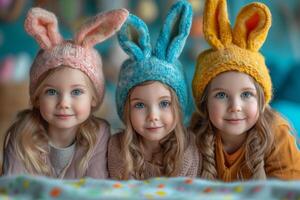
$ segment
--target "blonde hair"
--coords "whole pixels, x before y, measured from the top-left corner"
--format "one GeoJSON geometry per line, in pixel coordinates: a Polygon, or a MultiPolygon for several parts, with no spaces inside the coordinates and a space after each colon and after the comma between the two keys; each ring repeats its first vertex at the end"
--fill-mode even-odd
{"type": "MultiPolygon", "coordinates": [[[[257,91],[259,112],[258,120],[254,126],[248,131],[246,140],[244,144],[245,146],[245,160],[238,174],[238,179],[243,180],[242,168],[247,167],[252,173],[252,179],[267,179],[264,167],[264,159],[266,154],[274,148],[274,135],[272,130],[275,126],[277,118],[283,118],[268,105],[264,105],[265,99],[263,90],[259,84],[255,81],[253,81],[257,91]]],[[[210,83],[205,89],[196,111],[192,116],[190,126],[191,130],[196,134],[196,142],[199,150],[202,155],[202,168],[200,172],[200,177],[213,180],[217,178],[217,173],[215,151],[215,141],[214,127],[209,119],[207,107],[208,92],[210,85],[210,83]]],[[[288,122],[283,120],[289,128],[288,122]]]]}
{"type": "MultiPolygon", "coordinates": [[[[173,112],[175,117],[176,125],[174,130],[167,136],[160,141],[162,156],[163,154],[162,165],[162,169],[157,168],[157,173],[160,176],[169,176],[167,177],[175,176],[178,174],[182,163],[184,150],[187,146],[187,141],[189,140],[188,135],[184,126],[182,122],[182,115],[177,96],[175,92],[171,88],[166,85],[164,85],[171,93],[171,104],[173,112]]],[[[145,160],[143,151],[141,147],[141,136],[137,133],[136,133],[131,124],[130,117],[130,95],[134,89],[131,89],[125,103],[124,112],[124,119],[125,127],[124,133],[121,139],[121,144],[122,154],[124,158],[125,162],[125,169],[123,174],[118,178],[127,180],[131,175],[136,179],[144,179],[148,177],[145,173],[145,160]]],[[[139,85],[144,85],[153,83],[155,81],[148,81],[139,85]]]]}
{"type": "MultiPolygon", "coordinates": [[[[18,158],[23,162],[26,169],[30,174],[39,175],[51,176],[52,172],[50,166],[45,163],[45,156],[49,154],[48,145],[49,138],[47,134],[47,122],[42,117],[39,110],[39,102],[38,98],[42,90],[44,84],[47,79],[56,72],[67,67],[68,66],[62,66],[55,69],[50,70],[40,77],[38,82],[39,84],[31,99],[32,108],[24,110],[18,113],[16,120],[6,132],[5,143],[5,149],[9,142],[12,143],[13,148],[18,158]]],[[[79,126],[76,135],[76,139],[77,145],[86,147],[82,158],[77,167],[80,177],[84,176],[84,173],[88,166],[88,161],[92,155],[93,149],[95,145],[99,127],[98,119],[91,114],[88,119],[79,126]]],[[[89,78],[85,77],[88,81],[89,88],[91,88],[93,97],[96,101],[100,101],[96,97],[96,92],[89,78]]]]}

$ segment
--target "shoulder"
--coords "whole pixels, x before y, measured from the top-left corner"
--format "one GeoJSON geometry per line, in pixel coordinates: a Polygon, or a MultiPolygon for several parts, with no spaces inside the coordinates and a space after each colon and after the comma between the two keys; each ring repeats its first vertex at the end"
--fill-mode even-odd
{"type": "Polygon", "coordinates": [[[110,124],[105,120],[100,118],[96,118],[96,119],[99,129],[97,136],[97,141],[100,142],[102,140],[106,140],[107,142],[111,134],[110,131],[110,124]]]}
{"type": "Polygon", "coordinates": [[[278,115],[274,121],[274,124],[272,124],[272,132],[274,135],[273,150],[272,150],[274,155],[274,153],[278,156],[281,154],[290,154],[290,152],[298,152],[298,150],[295,137],[292,133],[291,128],[289,124],[285,119],[278,115]]]}
{"type": "Polygon", "coordinates": [[[291,127],[287,120],[286,120],[280,116],[277,116],[275,120],[274,119],[274,124],[272,125],[272,129],[274,136],[275,143],[276,142],[283,142],[289,140],[293,140],[294,138],[294,137],[291,132],[291,127]]]}
{"type": "Polygon", "coordinates": [[[185,151],[193,154],[197,154],[196,135],[195,137],[194,133],[188,130],[187,133],[188,134],[187,141],[187,146],[185,151]]]}
{"type": "Polygon", "coordinates": [[[183,157],[181,169],[179,175],[179,176],[183,176],[196,177],[199,164],[199,155],[195,140],[195,136],[192,132],[188,131],[187,132],[188,136],[187,139],[186,148],[184,152],[183,157]]]}
{"type": "Polygon", "coordinates": [[[186,144],[188,145],[186,145],[188,149],[189,149],[193,148],[192,149],[196,148],[196,136],[193,131],[192,131],[189,129],[187,129],[187,137],[186,137],[187,139],[186,144]]]}
{"type": "Polygon", "coordinates": [[[18,143],[17,134],[15,131],[13,132],[7,132],[5,136],[4,142],[3,146],[4,144],[3,151],[4,149],[4,154],[16,154],[16,144],[18,143]]]}
{"type": "Polygon", "coordinates": [[[187,131],[188,137],[187,141],[187,145],[184,153],[184,160],[189,160],[189,162],[198,162],[199,160],[199,155],[196,143],[196,138],[194,134],[191,131],[187,131]]]}
{"type": "Polygon", "coordinates": [[[15,150],[14,149],[15,145],[14,145],[16,141],[16,135],[11,133],[12,132],[8,132],[5,137],[4,144],[4,155],[15,154],[15,150]]]}
{"type": "Polygon", "coordinates": [[[121,141],[122,137],[124,136],[124,132],[120,132],[116,133],[112,135],[111,136],[109,140],[108,148],[111,149],[120,149],[121,141]]]}
{"type": "Polygon", "coordinates": [[[100,129],[100,131],[106,131],[110,129],[110,124],[105,120],[101,118],[96,118],[97,123],[100,129]]]}
{"type": "Polygon", "coordinates": [[[109,177],[113,179],[120,179],[120,178],[124,172],[124,165],[125,167],[124,157],[122,156],[121,149],[121,140],[123,133],[121,132],[122,133],[117,133],[112,135],[109,140],[108,147],[108,165],[109,177]]]}

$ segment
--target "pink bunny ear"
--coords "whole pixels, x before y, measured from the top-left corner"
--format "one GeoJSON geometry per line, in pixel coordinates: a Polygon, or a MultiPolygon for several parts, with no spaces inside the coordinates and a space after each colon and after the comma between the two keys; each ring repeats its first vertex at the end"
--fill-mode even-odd
{"type": "Polygon", "coordinates": [[[42,49],[49,49],[58,44],[62,42],[62,38],[58,30],[58,25],[56,16],[52,13],[41,8],[35,7],[37,8],[34,8],[30,9],[28,13],[24,23],[25,29],[27,33],[34,37],[39,44],[42,49]]]}
{"type": "Polygon", "coordinates": [[[116,9],[118,10],[113,10],[105,13],[101,13],[92,18],[83,25],[77,33],[75,37],[75,43],[76,43],[85,47],[92,47],[97,44],[103,41],[112,36],[115,32],[119,30],[127,18],[129,13],[126,9],[116,9]]]}

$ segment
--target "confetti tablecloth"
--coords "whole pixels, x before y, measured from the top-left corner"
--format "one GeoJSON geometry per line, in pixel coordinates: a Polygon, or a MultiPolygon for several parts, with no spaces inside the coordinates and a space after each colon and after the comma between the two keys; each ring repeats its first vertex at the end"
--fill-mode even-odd
{"type": "Polygon", "coordinates": [[[275,180],[242,182],[227,183],[207,181],[199,179],[192,179],[184,177],[172,178],[155,178],[144,181],[138,181],[134,180],[126,181],[101,180],[91,179],[90,178],[74,180],[60,180],[43,177],[23,176],[0,177],[0,198],[3,199],[88,199],[103,199],[107,200],[114,199],[178,199],[224,199],[228,200],[241,199],[295,199],[300,199],[300,181],[288,182],[275,180]]]}

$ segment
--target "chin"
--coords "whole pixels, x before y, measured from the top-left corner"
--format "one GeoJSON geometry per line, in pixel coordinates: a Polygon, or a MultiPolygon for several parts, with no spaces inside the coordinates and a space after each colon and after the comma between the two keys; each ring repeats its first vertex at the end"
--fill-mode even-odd
{"type": "Polygon", "coordinates": [[[242,134],[247,133],[247,131],[241,130],[242,131],[232,130],[226,130],[222,132],[229,134],[227,135],[234,135],[238,136],[239,135],[244,135],[242,134]]]}
{"type": "Polygon", "coordinates": [[[153,142],[159,141],[163,138],[152,137],[154,138],[146,138],[147,140],[153,142]]]}

